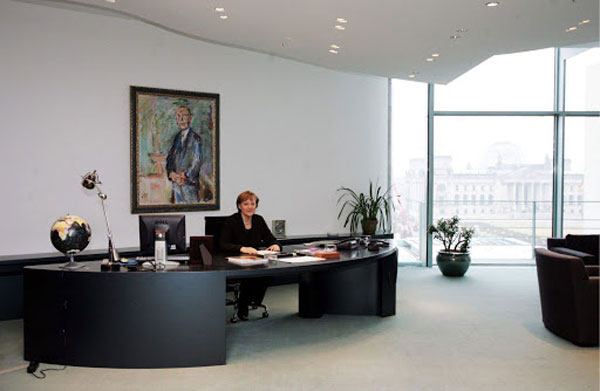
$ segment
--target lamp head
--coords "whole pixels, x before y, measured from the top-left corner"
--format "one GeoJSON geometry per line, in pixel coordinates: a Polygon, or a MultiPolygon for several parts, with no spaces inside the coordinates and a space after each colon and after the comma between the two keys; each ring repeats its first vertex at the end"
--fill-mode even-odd
{"type": "Polygon", "coordinates": [[[82,177],[82,183],[81,183],[83,187],[90,190],[95,189],[96,185],[101,184],[99,177],[96,173],[96,170],[89,172],[82,177]]]}

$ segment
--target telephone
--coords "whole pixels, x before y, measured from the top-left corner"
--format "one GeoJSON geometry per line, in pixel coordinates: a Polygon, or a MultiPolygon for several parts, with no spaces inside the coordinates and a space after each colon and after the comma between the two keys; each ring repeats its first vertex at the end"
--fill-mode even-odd
{"type": "Polygon", "coordinates": [[[390,243],[386,241],[377,239],[376,239],[369,241],[369,246],[372,244],[376,245],[380,247],[389,247],[390,245],[390,243]]]}
{"type": "Polygon", "coordinates": [[[354,238],[350,238],[348,239],[342,240],[338,242],[337,241],[336,247],[337,245],[337,249],[344,250],[348,250],[357,249],[359,246],[359,241],[354,238]]]}
{"type": "Polygon", "coordinates": [[[369,251],[379,251],[379,249],[385,247],[389,247],[390,245],[388,242],[380,240],[371,240],[368,245],[367,248],[369,251]]]}
{"type": "Polygon", "coordinates": [[[369,241],[368,246],[359,238],[350,238],[343,240],[339,241],[336,245],[338,249],[343,250],[351,250],[359,248],[361,245],[365,247],[371,251],[377,251],[381,248],[391,246],[388,242],[381,240],[374,239],[369,241]]]}

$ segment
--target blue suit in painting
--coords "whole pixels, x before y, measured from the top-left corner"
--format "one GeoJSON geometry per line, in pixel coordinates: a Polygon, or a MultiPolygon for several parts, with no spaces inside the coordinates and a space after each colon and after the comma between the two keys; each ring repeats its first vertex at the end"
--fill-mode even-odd
{"type": "Polygon", "coordinates": [[[200,136],[188,127],[187,134],[183,141],[183,133],[185,132],[180,131],[175,138],[167,157],[167,175],[172,182],[174,201],[176,203],[196,203],[200,202],[199,195],[200,184],[199,177],[200,169],[202,165],[202,144],[200,136]],[[185,182],[179,184],[171,179],[171,173],[181,173],[185,173],[185,182]]]}

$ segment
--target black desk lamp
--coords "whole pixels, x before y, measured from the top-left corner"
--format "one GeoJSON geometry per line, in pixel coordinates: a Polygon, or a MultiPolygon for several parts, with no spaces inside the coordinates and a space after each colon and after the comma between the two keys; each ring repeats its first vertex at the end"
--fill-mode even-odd
{"type": "Polygon", "coordinates": [[[96,188],[98,192],[98,196],[102,202],[102,206],[106,224],[107,229],[109,258],[108,261],[110,265],[121,262],[121,258],[114,244],[109,222],[108,216],[106,211],[105,200],[107,199],[107,195],[102,192],[99,185],[102,184],[95,169],[93,172],[89,172],[82,177],[83,179],[81,184],[85,188],[91,190],[96,188]]]}

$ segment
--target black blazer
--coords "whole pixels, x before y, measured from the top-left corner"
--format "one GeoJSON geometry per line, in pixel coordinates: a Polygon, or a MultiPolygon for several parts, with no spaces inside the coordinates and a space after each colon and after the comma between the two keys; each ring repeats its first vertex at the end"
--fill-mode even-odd
{"type": "Polygon", "coordinates": [[[219,244],[221,251],[230,252],[239,252],[242,247],[252,247],[257,249],[261,247],[268,247],[274,244],[280,245],[271,232],[262,216],[255,214],[252,217],[252,229],[246,229],[243,222],[240,211],[228,217],[223,224],[220,237],[219,244]]]}

